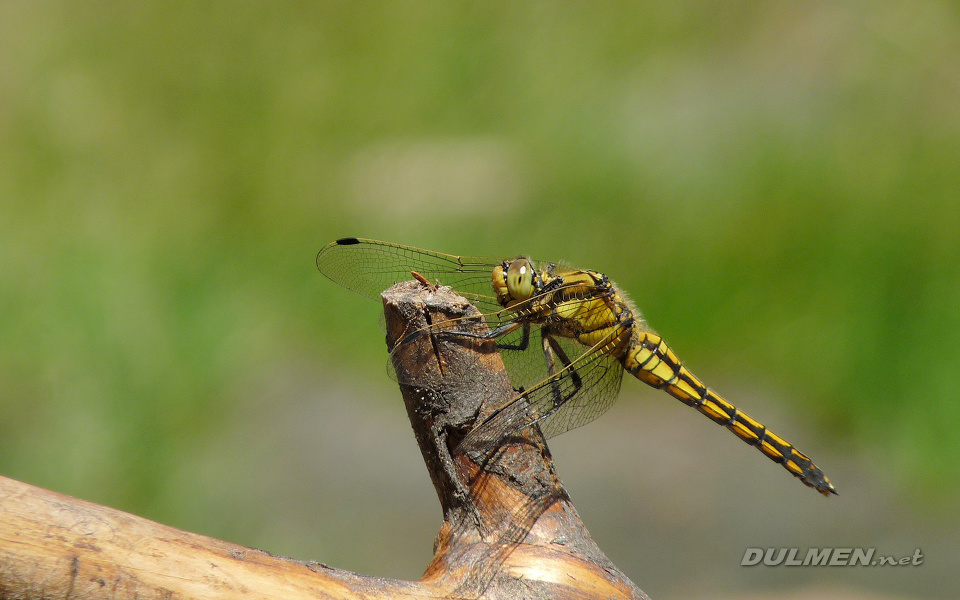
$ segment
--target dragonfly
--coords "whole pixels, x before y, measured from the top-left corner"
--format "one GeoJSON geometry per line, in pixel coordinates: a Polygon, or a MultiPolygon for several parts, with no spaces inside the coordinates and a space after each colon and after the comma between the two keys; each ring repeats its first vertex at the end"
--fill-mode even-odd
{"type": "Polygon", "coordinates": [[[556,262],[535,261],[523,255],[510,259],[447,254],[389,242],[353,237],[339,239],[325,246],[317,255],[317,268],[332,281],[363,296],[377,300],[381,292],[399,282],[414,278],[432,280],[451,287],[479,310],[490,330],[484,334],[457,332],[455,323],[436,323],[431,326],[448,334],[496,340],[517,395],[473,427],[460,447],[500,440],[536,424],[548,438],[593,421],[608,409],[616,399],[625,371],[653,388],[660,389],[724,427],[791,473],[807,486],[826,496],[838,493],[820,468],[805,454],[706,386],[685,367],[665,341],[649,326],[631,300],[607,276],[596,271],[576,269],[556,262]]]}

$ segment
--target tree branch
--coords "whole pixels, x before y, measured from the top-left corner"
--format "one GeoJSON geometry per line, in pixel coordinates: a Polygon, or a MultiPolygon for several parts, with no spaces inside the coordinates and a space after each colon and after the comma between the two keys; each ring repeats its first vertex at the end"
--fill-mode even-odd
{"type": "Polygon", "coordinates": [[[647,598],[643,593],[611,563],[591,539],[555,472],[554,464],[539,428],[531,427],[510,439],[494,440],[491,449],[457,451],[457,446],[472,426],[516,396],[493,341],[442,333],[442,324],[433,335],[418,335],[397,347],[397,342],[408,334],[450,319],[459,319],[457,330],[481,335],[488,330],[482,319],[463,319],[480,313],[448,288],[433,289],[412,281],[396,285],[383,294],[387,327],[387,340],[410,420],[443,507],[445,521],[435,545],[435,556],[422,581],[433,581],[457,596],[495,598],[647,598]]]}
{"type": "MultiPolygon", "coordinates": [[[[383,293],[389,341],[408,414],[444,512],[444,523],[435,542],[435,556],[419,583],[362,576],[315,563],[295,560],[168,527],[134,515],[0,477],[0,598],[23,599],[56,597],[90,599],[137,598],[276,598],[287,600],[326,598],[647,598],[599,550],[581,522],[554,471],[552,458],[536,427],[487,451],[456,452],[457,445],[472,425],[515,395],[493,344],[460,336],[421,335],[395,348],[402,335],[444,320],[473,314],[474,308],[444,288],[433,290],[411,281],[383,293]]],[[[480,334],[486,329],[479,319],[472,324],[480,334]]]]}
{"type": "Polygon", "coordinates": [[[169,527],[121,511],[0,477],[0,599],[64,598],[77,599],[149,598],[280,598],[287,600],[327,598],[345,599],[378,597],[413,598],[437,597],[421,584],[360,576],[317,563],[298,561],[169,527]]]}

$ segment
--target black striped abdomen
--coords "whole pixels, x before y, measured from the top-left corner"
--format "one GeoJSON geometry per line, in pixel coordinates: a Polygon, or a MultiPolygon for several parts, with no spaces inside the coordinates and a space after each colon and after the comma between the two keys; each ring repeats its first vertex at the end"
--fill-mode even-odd
{"type": "Polygon", "coordinates": [[[747,443],[756,447],[770,459],[782,465],[806,485],[825,495],[836,494],[835,489],[823,473],[810,459],[787,442],[710,390],[686,369],[659,335],[643,331],[622,358],[626,370],[642,381],[653,387],[664,390],[685,404],[694,408],[715,422],[725,427],[747,443]]]}

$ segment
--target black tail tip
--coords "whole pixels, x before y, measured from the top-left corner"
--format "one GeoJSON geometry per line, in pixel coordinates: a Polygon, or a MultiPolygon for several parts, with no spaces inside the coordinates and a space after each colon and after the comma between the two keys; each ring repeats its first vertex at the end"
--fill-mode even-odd
{"type": "Polygon", "coordinates": [[[804,484],[814,489],[818,492],[826,497],[833,495],[839,495],[832,483],[827,478],[820,469],[810,464],[810,469],[802,475],[798,475],[804,484]]]}
{"type": "Polygon", "coordinates": [[[832,495],[839,495],[834,486],[821,474],[821,477],[815,481],[805,482],[826,497],[830,497],[832,495]]]}

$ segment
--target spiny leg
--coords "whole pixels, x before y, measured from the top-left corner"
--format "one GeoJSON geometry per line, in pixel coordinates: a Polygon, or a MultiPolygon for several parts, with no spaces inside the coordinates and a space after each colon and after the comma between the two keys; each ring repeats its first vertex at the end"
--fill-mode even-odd
{"type": "Polygon", "coordinates": [[[517,396],[475,425],[458,447],[469,449],[479,448],[546,419],[543,432],[549,437],[579,426],[597,417],[608,408],[617,395],[623,370],[622,358],[606,349],[619,331],[614,331],[603,336],[592,345],[583,344],[587,349],[571,360],[559,339],[549,330],[541,327],[540,338],[550,340],[543,352],[551,375],[526,390],[520,389],[517,396]],[[567,416],[560,421],[553,418],[568,411],[567,416]]]}
{"type": "Polygon", "coordinates": [[[523,351],[527,349],[529,344],[531,327],[529,322],[513,322],[498,327],[484,335],[489,339],[497,339],[516,330],[518,325],[522,328],[520,343],[514,344],[506,344],[498,342],[496,346],[500,349],[523,351]]]}
{"type": "Polygon", "coordinates": [[[515,331],[522,328],[521,340],[516,344],[508,344],[497,342],[497,349],[514,350],[522,351],[527,349],[529,345],[530,333],[530,323],[514,321],[500,326],[483,334],[470,332],[450,330],[440,330],[435,333],[440,336],[463,337],[484,340],[495,340],[515,331]]]}
{"type": "Polygon", "coordinates": [[[838,493],[820,469],[806,456],[781,437],[771,432],[762,424],[742,412],[709,389],[686,369],[659,335],[646,332],[641,334],[640,343],[635,345],[624,359],[626,369],[637,378],[653,387],[664,390],[685,404],[694,408],[715,422],[724,426],[748,444],[756,447],[771,460],[780,464],[805,484],[826,496],[838,493]]]}
{"type": "Polygon", "coordinates": [[[546,359],[548,372],[550,378],[553,398],[553,405],[549,412],[553,412],[579,392],[582,386],[582,381],[580,375],[570,367],[571,361],[557,340],[550,333],[544,326],[541,331],[543,351],[546,359]],[[556,364],[557,357],[562,364],[562,369],[570,378],[572,382],[572,390],[564,397],[560,383],[560,378],[556,377],[558,370],[556,364]]]}

